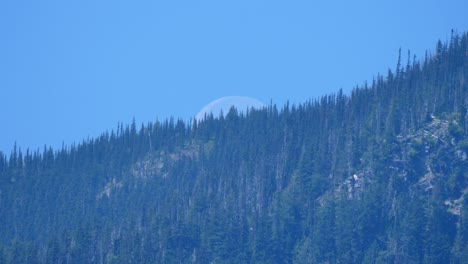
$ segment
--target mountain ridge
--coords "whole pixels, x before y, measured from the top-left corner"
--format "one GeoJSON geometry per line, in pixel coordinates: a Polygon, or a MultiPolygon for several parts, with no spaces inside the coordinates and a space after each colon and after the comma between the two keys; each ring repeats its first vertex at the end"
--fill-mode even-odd
{"type": "Polygon", "coordinates": [[[399,57],[395,72],[389,71],[386,77],[379,75],[371,83],[355,89],[347,96],[342,91],[297,105],[285,105],[280,111],[275,104],[239,115],[235,108],[219,118],[208,115],[204,120],[190,124],[172,119],[143,125],[138,130],[135,122],[79,144],[54,151],[50,148],[25,154],[15,148],[9,158],[0,154],[0,263],[80,263],[84,262],[113,263],[133,262],[150,263],[400,263],[461,263],[468,258],[468,210],[466,197],[468,182],[468,136],[467,120],[468,34],[453,35],[449,43],[437,42],[435,54],[420,62],[414,59],[403,66],[399,57]]]}

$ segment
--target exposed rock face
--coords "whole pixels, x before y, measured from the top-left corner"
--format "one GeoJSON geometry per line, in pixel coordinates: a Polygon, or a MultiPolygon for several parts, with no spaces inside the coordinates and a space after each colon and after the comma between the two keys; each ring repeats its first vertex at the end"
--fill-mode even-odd
{"type": "Polygon", "coordinates": [[[199,150],[198,145],[194,144],[190,145],[186,145],[171,152],[162,151],[155,153],[150,153],[141,160],[135,163],[132,169],[131,173],[134,177],[138,179],[145,180],[152,177],[160,177],[164,178],[168,176],[168,169],[174,167],[176,163],[180,160],[185,158],[192,159],[196,159],[199,154],[199,150]]]}

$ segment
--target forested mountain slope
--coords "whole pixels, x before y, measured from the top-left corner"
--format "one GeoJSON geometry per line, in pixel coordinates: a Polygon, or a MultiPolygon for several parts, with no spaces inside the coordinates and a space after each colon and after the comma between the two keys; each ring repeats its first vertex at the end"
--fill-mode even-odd
{"type": "Polygon", "coordinates": [[[241,114],[233,109],[223,117],[210,116],[190,124],[172,119],[138,126],[133,123],[84,142],[57,150],[29,151],[23,152],[16,148],[8,157],[0,152],[0,263],[303,263],[467,263],[468,259],[468,37],[467,33],[453,36],[448,44],[438,43],[433,55],[429,55],[421,62],[409,57],[407,62],[398,61],[396,70],[354,89],[349,96],[341,92],[297,105],[271,106],[241,114]]]}

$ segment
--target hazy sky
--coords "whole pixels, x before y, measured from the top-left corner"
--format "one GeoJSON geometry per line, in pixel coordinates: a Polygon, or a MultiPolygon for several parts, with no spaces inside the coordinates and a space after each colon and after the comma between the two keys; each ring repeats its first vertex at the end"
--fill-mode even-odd
{"type": "Polygon", "coordinates": [[[220,1],[192,0],[151,1],[81,0],[1,0],[0,6],[0,151],[9,154],[15,141],[22,149],[42,147],[46,144],[56,147],[99,135],[106,130],[114,129],[118,122],[130,123],[133,117],[140,123],[173,116],[187,120],[192,117],[206,104],[219,97],[233,95],[250,96],[266,103],[272,102],[282,106],[287,100],[296,103],[343,89],[347,92],[354,86],[395,67],[399,47],[405,55],[408,48],[422,59],[426,50],[433,50],[436,40],[449,40],[451,28],[461,32],[468,30],[468,1],[462,0],[323,1],[227,0],[220,1]]]}

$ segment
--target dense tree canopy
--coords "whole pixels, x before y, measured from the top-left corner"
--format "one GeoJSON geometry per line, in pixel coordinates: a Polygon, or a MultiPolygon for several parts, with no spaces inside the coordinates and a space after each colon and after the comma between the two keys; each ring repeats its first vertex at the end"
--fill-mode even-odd
{"type": "Polygon", "coordinates": [[[348,96],[341,91],[297,105],[275,106],[239,113],[234,107],[224,116],[211,116],[188,123],[172,119],[137,126],[134,122],[80,143],[55,150],[48,148],[24,152],[16,147],[8,157],[0,152],[0,263],[326,263],[465,263],[468,258],[468,126],[468,34],[453,34],[449,43],[437,43],[435,53],[418,62],[409,52],[406,66],[400,55],[395,72],[389,71],[386,77],[379,75],[371,82],[355,88],[348,96]]]}

